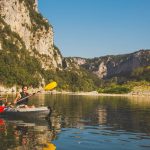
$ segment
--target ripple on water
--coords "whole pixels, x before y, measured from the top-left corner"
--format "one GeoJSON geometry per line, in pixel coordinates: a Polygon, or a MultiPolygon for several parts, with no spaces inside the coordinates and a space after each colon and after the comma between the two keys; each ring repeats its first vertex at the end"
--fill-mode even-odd
{"type": "Polygon", "coordinates": [[[78,144],[80,148],[81,149],[83,145],[84,149],[92,149],[97,150],[101,147],[103,149],[108,149],[108,148],[111,144],[111,148],[118,149],[119,149],[123,146],[124,148],[121,149],[130,149],[128,150],[136,149],[140,147],[145,148],[149,148],[150,146],[148,142],[149,142],[150,137],[146,135],[139,133],[128,132],[124,130],[110,130],[112,129],[111,127],[103,126],[85,126],[85,127],[81,129],[79,128],[68,128],[62,129],[62,132],[57,142],[60,140],[62,141],[61,137],[62,139],[63,137],[63,142],[66,142],[65,145],[67,144],[69,147],[73,147],[72,150],[76,149],[74,148],[75,146],[77,150],[78,144]],[[143,142],[143,138],[145,142],[144,144],[143,142]]]}

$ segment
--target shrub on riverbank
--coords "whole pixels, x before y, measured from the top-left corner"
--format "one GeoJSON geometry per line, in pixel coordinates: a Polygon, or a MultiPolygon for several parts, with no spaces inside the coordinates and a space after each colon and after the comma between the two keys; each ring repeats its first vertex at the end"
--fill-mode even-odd
{"type": "Polygon", "coordinates": [[[121,94],[130,93],[131,92],[131,88],[128,87],[123,85],[114,85],[112,86],[103,88],[99,88],[98,91],[100,93],[104,93],[117,94],[121,94]]]}

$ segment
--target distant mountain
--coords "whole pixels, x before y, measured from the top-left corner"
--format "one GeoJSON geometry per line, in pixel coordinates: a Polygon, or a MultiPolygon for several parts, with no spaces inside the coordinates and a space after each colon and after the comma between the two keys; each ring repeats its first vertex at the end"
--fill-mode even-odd
{"type": "Polygon", "coordinates": [[[114,77],[130,77],[131,73],[136,69],[142,67],[150,66],[150,50],[140,50],[138,51],[130,54],[118,55],[111,55],[100,57],[96,57],[92,59],[78,58],[77,57],[73,58],[72,58],[74,62],[80,66],[93,73],[94,74],[95,74],[101,79],[108,79],[114,77]]]}

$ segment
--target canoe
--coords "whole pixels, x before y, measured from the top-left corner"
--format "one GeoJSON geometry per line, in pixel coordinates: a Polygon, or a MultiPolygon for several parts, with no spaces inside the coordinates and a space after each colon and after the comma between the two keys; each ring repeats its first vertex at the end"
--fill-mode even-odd
{"type": "Polygon", "coordinates": [[[45,117],[49,115],[50,115],[51,111],[50,107],[37,107],[35,108],[5,108],[4,111],[0,113],[0,116],[4,116],[14,118],[18,117],[29,118],[35,118],[39,117],[37,118],[45,117]]]}

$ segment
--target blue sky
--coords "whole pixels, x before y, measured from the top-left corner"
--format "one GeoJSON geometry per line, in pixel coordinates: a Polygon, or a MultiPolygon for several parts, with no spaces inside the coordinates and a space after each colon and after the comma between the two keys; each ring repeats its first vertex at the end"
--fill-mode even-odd
{"type": "Polygon", "coordinates": [[[39,0],[39,10],[45,18],[47,18],[53,27],[54,33],[54,41],[55,45],[59,48],[61,52],[64,57],[73,56],[89,58],[97,57],[107,55],[111,55],[129,53],[133,52],[140,49],[150,49],[150,0],[39,0]]]}

